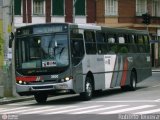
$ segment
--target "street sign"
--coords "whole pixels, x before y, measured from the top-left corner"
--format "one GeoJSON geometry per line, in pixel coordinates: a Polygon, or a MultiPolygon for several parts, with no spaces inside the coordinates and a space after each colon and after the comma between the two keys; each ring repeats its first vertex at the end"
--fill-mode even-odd
{"type": "Polygon", "coordinates": [[[158,40],[151,40],[148,42],[153,43],[160,43],[160,41],[158,40]]]}

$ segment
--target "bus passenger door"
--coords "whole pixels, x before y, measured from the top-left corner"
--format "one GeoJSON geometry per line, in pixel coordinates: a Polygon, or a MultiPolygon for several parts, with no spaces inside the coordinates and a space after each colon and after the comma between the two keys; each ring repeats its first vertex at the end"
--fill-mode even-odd
{"type": "Polygon", "coordinates": [[[71,34],[71,53],[72,63],[71,61],[72,65],[72,74],[74,79],[73,83],[74,81],[74,85],[73,86],[75,91],[77,92],[81,92],[83,89],[83,84],[82,80],[83,80],[82,63],[82,60],[84,56],[84,50],[83,35],[81,34],[71,34]]]}

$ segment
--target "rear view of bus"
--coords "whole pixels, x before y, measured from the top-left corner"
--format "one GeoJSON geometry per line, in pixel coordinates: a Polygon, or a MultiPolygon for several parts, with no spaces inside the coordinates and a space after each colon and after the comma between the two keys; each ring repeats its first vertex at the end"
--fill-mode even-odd
{"type": "Polygon", "coordinates": [[[52,91],[52,93],[56,90],[68,90],[72,89],[72,77],[70,77],[70,72],[71,72],[69,68],[69,55],[68,26],[67,24],[51,24],[45,25],[47,24],[39,25],[33,25],[19,28],[16,32],[15,45],[15,57],[16,79],[16,84],[17,92],[21,95],[34,95],[37,102],[40,103],[45,102],[49,93],[52,91]]]}

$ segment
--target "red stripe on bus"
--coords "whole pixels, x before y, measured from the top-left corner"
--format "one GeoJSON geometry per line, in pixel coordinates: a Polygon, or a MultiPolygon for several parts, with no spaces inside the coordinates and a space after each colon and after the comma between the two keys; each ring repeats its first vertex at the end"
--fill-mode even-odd
{"type": "Polygon", "coordinates": [[[27,82],[36,81],[37,77],[38,76],[26,76],[28,77],[24,76],[26,77],[16,77],[16,81],[22,81],[27,82]]]}
{"type": "Polygon", "coordinates": [[[124,63],[122,77],[121,82],[121,86],[124,86],[126,82],[127,75],[128,63],[128,59],[126,58],[124,63]]]}
{"type": "MultiPolygon", "coordinates": [[[[115,73],[113,72],[111,79],[110,88],[113,88],[115,86],[112,86],[113,81],[118,79],[114,79],[114,77],[115,73]]],[[[114,67],[113,71],[117,71],[116,68],[116,64],[118,64],[118,57],[116,56],[114,67]]],[[[118,69],[119,71],[119,68],[118,69]]]]}

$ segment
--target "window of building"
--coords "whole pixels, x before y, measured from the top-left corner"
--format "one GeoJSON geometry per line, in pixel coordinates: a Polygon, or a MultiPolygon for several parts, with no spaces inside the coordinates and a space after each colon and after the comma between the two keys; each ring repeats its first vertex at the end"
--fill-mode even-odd
{"type": "Polygon", "coordinates": [[[160,11],[159,13],[160,9],[160,1],[156,0],[152,0],[152,16],[155,16],[160,17],[160,11]]]}
{"type": "Polygon", "coordinates": [[[57,16],[61,15],[60,16],[64,15],[64,0],[52,0],[52,15],[59,15],[57,16]]]}
{"type": "Polygon", "coordinates": [[[118,14],[118,0],[105,0],[105,15],[110,16],[117,16],[118,14]]]}
{"type": "Polygon", "coordinates": [[[17,15],[21,15],[21,5],[22,7],[21,2],[23,1],[19,0],[14,0],[14,14],[17,15]]]}
{"type": "Polygon", "coordinates": [[[85,15],[86,15],[86,0],[77,0],[76,4],[75,5],[75,15],[81,15],[79,16],[83,15],[82,16],[85,15]]]}
{"type": "Polygon", "coordinates": [[[147,0],[136,0],[136,14],[137,16],[141,16],[142,14],[147,13],[147,0]]]}
{"type": "Polygon", "coordinates": [[[44,0],[33,0],[33,15],[44,15],[44,10],[45,12],[44,7],[44,0]]]}

